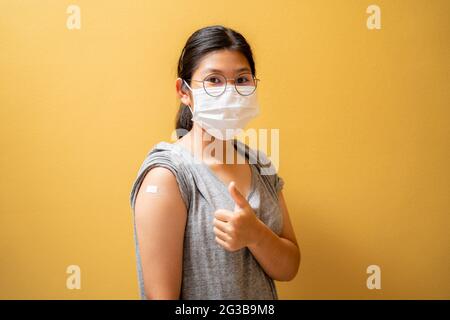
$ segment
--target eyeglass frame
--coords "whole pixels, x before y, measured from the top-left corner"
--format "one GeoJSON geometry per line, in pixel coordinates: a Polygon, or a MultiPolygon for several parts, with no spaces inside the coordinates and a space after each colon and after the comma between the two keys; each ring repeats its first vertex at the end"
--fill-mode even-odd
{"type": "Polygon", "coordinates": [[[202,82],[202,85],[205,92],[210,96],[214,97],[218,97],[225,93],[228,84],[228,80],[233,80],[235,89],[237,93],[243,96],[249,96],[255,93],[256,90],[258,85],[258,81],[262,81],[251,73],[241,73],[233,79],[226,78],[225,76],[219,73],[213,73],[206,75],[203,80],[198,80],[190,78],[186,79],[182,79],[186,81],[191,80],[197,82],[202,82]],[[221,94],[220,94],[216,96],[209,94],[205,86],[204,82],[206,78],[211,76],[212,75],[219,75],[225,78],[225,87],[221,94]],[[240,76],[245,74],[251,74],[255,82],[255,88],[251,93],[247,95],[241,94],[237,88],[236,87],[236,79],[240,76]]]}

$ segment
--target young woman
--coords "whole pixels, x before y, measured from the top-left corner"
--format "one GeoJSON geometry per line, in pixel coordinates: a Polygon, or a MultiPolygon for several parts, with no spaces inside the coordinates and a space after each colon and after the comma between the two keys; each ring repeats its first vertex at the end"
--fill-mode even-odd
{"type": "Polygon", "coordinates": [[[288,281],[294,278],[299,268],[300,253],[282,192],[284,180],[275,173],[263,174],[261,163],[269,163],[265,154],[253,149],[233,138],[238,129],[242,129],[248,121],[259,113],[256,97],[257,82],[255,66],[250,46],[240,33],[222,26],[211,26],[199,30],[192,34],[185,45],[179,60],[176,90],[181,102],[176,122],[178,140],[174,143],[160,142],[152,148],[141,166],[131,192],[131,205],[133,209],[138,273],[142,299],[279,299],[273,280],[288,281]],[[208,152],[212,145],[218,148],[213,152],[208,152]]]}

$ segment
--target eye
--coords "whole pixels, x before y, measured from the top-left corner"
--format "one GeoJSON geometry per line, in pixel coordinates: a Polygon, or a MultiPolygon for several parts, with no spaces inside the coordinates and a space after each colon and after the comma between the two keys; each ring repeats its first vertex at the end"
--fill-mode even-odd
{"type": "Polygon", "coordinates": [[[246,76],[242,76],[237,79],[237,83],[240,84],[246,83],[250,81],[249,79],[250,78],[246,76]]]}
{"type": "Polygon", "coordinates": [[[205,78],[205,82],[209,85],[219,85],[223,83],[223,79],[221,77],[217,76],[211,76],[206,79],[205,78]]]}
{"type": "Polygon", "coordinates": [[[245,73],[247,74],[242,74],[237,77],[236,80],[236,85],[253,86],[255,85],[255,83],[253,75],[249,73],[250,74],[245,73]]]}

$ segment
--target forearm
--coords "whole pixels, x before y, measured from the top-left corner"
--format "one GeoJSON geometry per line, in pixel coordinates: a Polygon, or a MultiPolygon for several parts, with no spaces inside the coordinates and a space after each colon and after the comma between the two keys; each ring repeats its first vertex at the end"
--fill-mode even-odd
{"type": "Polygon", "coordinates": [[[293,242],[287,239],[280,237],[276,234],[260,220],[258,220],[258,241],[248,246],[249,249],[264,270],[272,279],[280,281],[287,281],[292,280],[295,276],[297,274],[300,262],[300,252],[298,246],[293,242]]]}

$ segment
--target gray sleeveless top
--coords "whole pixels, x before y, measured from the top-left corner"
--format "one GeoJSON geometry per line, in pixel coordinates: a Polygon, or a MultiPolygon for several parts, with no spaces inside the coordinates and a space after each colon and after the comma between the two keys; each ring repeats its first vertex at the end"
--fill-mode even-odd
{"type": "MultiPolygon", "coordinates": [[[[175,176],[184,202],[188,211],[184,239],[181,294],[179,299],[278,299],[277,291],[273,280],[266,274],[247,247],[234,252],[227,251],[216,242],[213,227],[214,211],[220,208],[234,211],[234,202],[229,194],[226,186],[205,163],[195,158],[190,151],[179,145],[162,141],[158,143],[150,150],[140,168],[132,188],[130,198],[134,224],[134,238],[136,251],[138,279],[141,299],[147,299],[145,294],[139,246],[137,239],[134,212],[136,196],[147,172],[157,166],[169,169],[175,176]]],[[[252,173],[251,191],[247,198],[257,217],[276,233],[280,235],[282,228],[282,215],[278,202],[278,192],[284,186],[284,180],[275,173],[274,167],[263,152],[254,150],[238,140],[234,140],[234,147],[249,160],[252,173]]]]}

